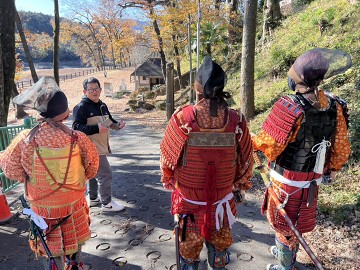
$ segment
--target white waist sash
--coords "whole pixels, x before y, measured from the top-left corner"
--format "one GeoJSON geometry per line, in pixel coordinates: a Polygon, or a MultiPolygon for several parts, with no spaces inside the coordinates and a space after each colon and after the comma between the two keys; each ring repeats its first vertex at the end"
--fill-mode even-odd
{"type": "MultiPolygon", "coordinates": [[[[213,205],[217,205],[215,214],[216,226],[216,230],[218,230],[222,227],[224,215],[224,209],[223,205],[224,203],[226,207],[226,211],[230,228],[232,227],[236,220],[235,217],[232,212],[231,209],[229,202],[233,197],[233,193],[232,192],[228,194],[224,197],[224,198],[214,203],[213,204],[213,205]]],[[[190,200],[184,197],[183,198],[184,200],[192,204],[206,206],[208,202],[190,200]]]]}
{"type": "Polygon", "coordinates": [[[290,186],[302,188],[309,188],[311,182],[315,180],[316,181],[318,185],[322,182],[322,177],[308,181],[296,181],[288,179],[281,175],[279,173],[272,169],[270,169],[270,176],[272,177],[279,182],[290,186]]]}

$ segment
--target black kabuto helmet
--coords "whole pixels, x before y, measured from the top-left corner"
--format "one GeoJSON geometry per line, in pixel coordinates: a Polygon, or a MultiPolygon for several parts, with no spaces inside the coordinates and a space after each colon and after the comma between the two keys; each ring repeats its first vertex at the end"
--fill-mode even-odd
{"type": "Polygon", "coordinates": [[[230,97],[229,93],[223,91],[226,84],[227,77],[224,71],[216,62],[212,61],[211,56],[206,56],[196,75],[196,79],[203,87],[203,94],[205,99],[210,99],[210,116],[217,116],[217,110],[218,106],[223,107],[227,107],[228,105],[224,98],[228,98],[230,97]]]}

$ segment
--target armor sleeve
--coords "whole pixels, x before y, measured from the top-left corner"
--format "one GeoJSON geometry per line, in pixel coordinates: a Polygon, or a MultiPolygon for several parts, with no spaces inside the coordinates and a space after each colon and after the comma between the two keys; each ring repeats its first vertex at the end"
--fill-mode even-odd
{"type": "Polygon", "coordinates": [[[178,117],[181,111],[174,113],[169,122],[166,128],[164,136],[160,145],[160,167],[162,175],[161,180],[165,187],[175,185],[175,181],[173,176],[175,168],[182,154],[184,146],[186,142],[188,137],[181,128],[181,118],[178,117]]]}
{"type": "Polygon", "coordinates": [[[252,185],[250,180],[252,176],[253,166],[254,162],[252,154],[252,146],[250,133],[244,116],[241,117],[242,121],[239,123],[239,127],[243,132],[238,133],[236,137],[238,142],[238,153],[237,168],[236,175],[234,183],[234,188],[239,188],[243,190],[247,190],[251,188],[252,185]]]}
{"type": "Polygon", "coordinates": [[[348,139],[346,118],[343,113],[343,109],[341,105],[337,103],[337,127],[336,127],[334,139],[332,143],[332,147],[330,149],[331,156],[329,162],[326,167],[331,170],[338,171],[348,160],[351,151],[350,148],[350,143],[348,139]]]}
{"type": "Polygon", "coordinates": [[[25,139],[30,130],[24,130],[17,135],[3,153],[0,154],[0,166],[6,176],[10,179],[15,180],[21,182],[25,182],[27,174],[24,169],[22,162],[22,147],[25,143],[24,144],[24,139],[25,139]]]}
{"type": "Polygon", "coordinates": [[[95,177],[97,173],[99,165],[99,156],[97,151],[96,146],[84,133],[80,132],[76,132],[77,136],[78,134],[78,139],[77,143],[78,143],[80,149],[80,153],[85,171],[86,179],[90,179],[95,177]]]}
{"type": "Polygon", "coordinates": [[[294,141],[299,130],[301,125],[301,122],[303,118],[303,116],[301,116],[297,121],[294,126],[294,130],[290,135],[288,139],[284,144],[282,143],[277,142],[274,138],[265,131],[261,130],[258,136],[253,136],[252,138],[254,150],[258,150],[264,153],[264,154],[269,161],[273,161],[277,159],[277,158],[284,150],[287,147],[288,143],[294,141]]]}
{"type": "Polygon", "coordinates": [[[270,113],[266,119],[262,127],[263,130],[274,139],[275,139],[277,143],[286,144],[293,131],[294,126],[298,119],[302,116],[304,112],[301,106],[297,105],[294,101],[286,97],[281,97],[274,105],[270,113]]]}

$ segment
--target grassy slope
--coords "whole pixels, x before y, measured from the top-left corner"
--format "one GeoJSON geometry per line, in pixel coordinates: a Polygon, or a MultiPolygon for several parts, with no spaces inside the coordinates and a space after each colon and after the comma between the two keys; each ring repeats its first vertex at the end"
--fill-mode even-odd
{"type": "MultiPolygon", "coordinates": [[[[297,57],[304,52],[315,47],[346,50],[353,57],[353,68],[344,74],[326,81],[322,87],[326,90],[333,92],[347,100],[351,116],[349,130],[352,147],[352,154],[348,165],[343,169],[334,185],[324,188],[320,198],[320,207],[324,214],[328,214],[335,222],[348,221],[354,218],[355,210],[360,211],[360,168],[359,164],[360,156],[360,27],[360,5],[351,5],[347,0],[319,0],[312,3],[301,11],[283,20],[282,26],[275,30],[270,40],[263,46],[259,44],[257,48],[255,72],[255,103],[257,115],[250,123],[250,128],[252,132],[258,133],[263,122],[273,103],[279,96],[292,93],[287,86],[287,80],[286,73],[290,66],[297,57]],[[325,20],[328,24],[321,36],[319,26],[319,20],[325,20]]],[[[232,93],[234,97],[238,97],[239,72],[235,72],[229,79],[226,89],[232,93]]],[[[239,107],[236,98],[234,106],[239,107]]]]}

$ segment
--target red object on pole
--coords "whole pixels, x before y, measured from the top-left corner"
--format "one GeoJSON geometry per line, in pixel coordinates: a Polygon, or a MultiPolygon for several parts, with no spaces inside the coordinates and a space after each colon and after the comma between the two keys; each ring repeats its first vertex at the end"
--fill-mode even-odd
{"type": "Polygon", "coordinates": [[[11,213],[10,208],[8,204],[4,193],[3,192],[1,186],[0,188],[0,224],[2,224],[8,222],[14,215],[15,214],[11,213]]]}

